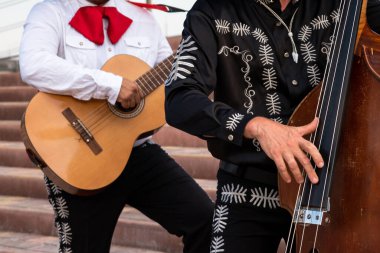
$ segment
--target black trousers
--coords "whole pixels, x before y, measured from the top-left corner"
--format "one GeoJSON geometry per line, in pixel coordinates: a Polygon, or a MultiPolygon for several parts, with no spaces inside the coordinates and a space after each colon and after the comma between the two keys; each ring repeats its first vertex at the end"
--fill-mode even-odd
{"type": "Polygon", "coordinates": [[[130,159],[121,176],[106,189],[97,195],[86,197],[70,195],[60,189],[45,177],[50,201],[55,211],[57,228],[60,241],[60,252],[85,253],[105,253],[109,252],[113,233],[119,216],[123,208],[127,204],[139,210],[147,216],[160,224],[170,233],[183,237],[184,248],[183,252],[190,253],[205,253],[209,251],[211,236],[211,227],[213,208],[213,204],[207,195],[185,171],[156,144],[146,143],[133,149],[130,159]]]}
{"type": "Polygon", "coordinates": [[[232,175],[219,169],[218,176],[218,189],[213,221],[213,233],[210,253],[276,253],[280,242],[282,238],[287,240],[291,221],[291,215],[285,210],[279,207],[279,201],[278,190],[273,186],[255,182],[232,175]]]}

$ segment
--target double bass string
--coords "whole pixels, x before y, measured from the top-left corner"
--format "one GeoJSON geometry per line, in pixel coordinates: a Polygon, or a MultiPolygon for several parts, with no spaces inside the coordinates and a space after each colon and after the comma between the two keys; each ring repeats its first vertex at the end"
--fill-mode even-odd
{"type": "MultiPolygon", "coordinates": [[[[301,200],[305,193],[305,188],[306,184],[307,176],[303,169],[303,173],[305,177],[304,183],[300,185],[298,190],[297,197],[300,201],[296,201],[293,215],[292,220],[290,231],[288,235],[288,242],[291,242],[290,249],[286,245],[286,252],[291,252],[293,248],[293,243],[295,242],[295,238],[298,225],[299,222],[297,218],[295,221],[295,217],[299,217],[301,209],[301,200]],[[301,196],[299,195],[301,191],[301,196]],[[292,237],[292,240],[289,238],[292,237]],[[302,191],[301,189],[302,186],[302,191]]],[[[331,69],[331,65],[330,61],[331,57],[328,57],[328,65],[325,69],[323,81],[321,82],[322,88],[321,86],[321,91],[318,100],[318,108],[315,113],[315,117],[319,116],[321,115],[322,103],[323,99],[321,99],[325,94],[325,87],[326,89],[325,81],[328,69],[331,69]]],[[[309,138],[309,141],[315,143],[316,139],[315,133],[312,133],[309,138]]],[[[302,247],[302,243],[305,229],[305,225],[304,223],[300,247],[300,251],[302,247]]],[[[337,32],[337,25],[334,28],[334,39],[337,32]]],[[[330,50],[329,54],[335,50],[335,43],[333,44],[334,49],[330,50]]],[[[342,3],[344,1],[341,1],[339,9],[341,9],[342,3]]],[[[319,126],[318,124],[316,131],[318,130],[319,126]]],[[[308,201],[310,204],[310,196],[308,201]]],[[[311,159],[310,155],[307,156],[311,159]]],[[[307,206],[307,211],[309,208],[307,206]]],[[[314,169],[316,169],[315,167],[314,165],[314,169]]]]}
{"type": "MultiPolygon", "coordinates": [[[[302,191],[301,190],[301,184],[299,187],[297,198],[299,202],[296,201],[290,231],[288,237],[288,243],[291,242],[290,251],[293,249],[293,245],[298,223],[299,223],[298,219],[295,220],[295,217],[299,217],[301,205],[301,201],[305,193],[305,186],[307,178],[306,176],[304,183],[302,185],[302,191]],[[302,192],[301,195],[300,197],[300,191],[302,192]],[[293,239],[290,241],[290,237],[293,239]]],[[[322,108],[324,99],[320,99],[326,96],[326,89],[325,80],[328,79],[329,75],[331,72],[332,63],[331,65],[331,56],[336,49],[336,41],[333,45],[332,50],[330,50],[328,57],[328,65],[325,69],[324,76],[321,86],[322,85],[321,91],[318,100],[318,106],[316,111],[315,116],[320,118],[322,108]]],[[[306,223],[303,224],[302,239],[301,237],[299,252],[301,252],[306,225],[306,223]]],[[[335,24],[333,35],[335,39],[341,23],[341,18],[336,26],[335,24]]],[[[309,210],[310,202],[310,198],[313,185],[311,184],[309,195],[308,204],[305,210],[309,210]]],[[[310,136],[309,140],[315,143],[316,141],[316,136],[314,133],[310,136]]],[[[342,7],[344,3],[345,5],[345,0],[341,0],[339,8],[341,14],[342,7]]],[[[316,234],[314,244],[315,249],[315,245],[319,226],[317,226],[316,234]]],[[[324,184],[324,188],[323,195],[326,187],[326,182],[327,176],[324,184]]],[[[288,252],[288,244],[286,247],[286,252],[288,252]]],[[[322,204],[321,202],[320,210],[322,210],[322,204]]],[[[324,121],[323,126],[324,130],[324,123],[327,121],[324,121]]],[[[322,143],[319,143],[319,148],[322,143]]],[[[315,164],[313,169],[316,169],[315,164]]],[[[306,171],[303,171],[304,176],[306,171]]],[[[329,97],[331,99],[331,92],[329,97]]],[[[335,78],[335,72],[334,74],[334,80],[335,78]]],[[[318,130],[319,124],[316,130],[318,130]]],[[[326,169],[329,171],[329,168],[326,169]]]]}
{"type": "MultiPolygon", "coordinates": [[[[355,42],[353,38],[354,34],[356,34],[354,30],[355,26],[352,26],[351,31],[349,31],[350,36],[349,45],[348,43],[350,49],[351,48],[355,45],[355,42]]],[[[359,17],[357,12],[360,10],[359,5],[360,1],[356,1],[355,10],[355,12],[353,24],[356,22],[356,18],[359,17]]],[[[347,12],[347,16],[345,17],[345,21],[344,28],[348,27],[347,26],[348,16],[348,11],[351,7],[352,1],[349,0],[349,3],[345,12],[347,12]]],[[[337,135],[336,129],[337,131],[337,129],[336,125],[338,120],[338,115],[336,115],[335,122],[334,126],[333,139],[335,139],[337,135]]],[[[347,57],[345,62],[344,71],[344,75],[343,80],[347,73],[348,63],[349,57],[347,57]]],[[[343,85],[340,86],[339,102],[339,106],[341,105],[342,101],[343,85]]],[[[323,188],[323,192],[322,199],[323,199],[326,192],[326,182],[328,177],[326,176],[323,188]]],[[[314,249],[315,247],[318,235],[319,227],[318,225],[317,227],[314,240],[314,249]]],[[[331,173],[331,170],[329,166],[327,169],[327,173],[331,173]]],[[[330,149],[329,160],[331,156],[332,149],[330,149]]],[[[322,202],[320,208],[319,206],[319,211],[322,211],[322,202]]],[[[343,42],[343,37],[342,35],[342,41],[341,39],[340,44],[341,46],[343,42]]],[[[339,49],[339,54],[340,56],[341,47],[340,45],[339,49]]],[[[331,94],[330,92],[329,101],[331,100],[331,94]]],[[[340,26],[342,22],[340,20],[339,25],[340,26]]],[[[335,80],[335,76],[336,72],[334,72],[334,78],[335,80]]],[[[337,63],[335,64],[338,64],[338,60],[337,63]]],[[[330,165],[333,166],[333,164],[330,165]]],[[[345,33],[347,32],[346,30],[345,33]]]]}

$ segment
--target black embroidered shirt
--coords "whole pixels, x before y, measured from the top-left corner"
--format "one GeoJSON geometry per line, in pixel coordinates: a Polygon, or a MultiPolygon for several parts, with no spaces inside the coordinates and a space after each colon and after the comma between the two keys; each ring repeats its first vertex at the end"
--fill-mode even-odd
{"type": "Polygon", "coordinates": [[[243,131],[247,122],[255,116],[263,116],[285,124],[296,107],[309,92],[322,81],[324,70],[332,44],[334,27],[340,17],[339,0],[293,0],[282,13],[279,1],[261,0],[198,0],[189,13],[184,25],[183,39],[179,47],[172,71],[166,83],[166,114],[168,123],[178,128],[207,140],[210,152],[217,158],[240,165],[250,165],[258,168],[276,172],[275,164],[262,150],[258,141],[243,138],[243,131]],[[270,12],[264,5],[272,9],[279,16],[283,23],[270,12]],[[289,36],[292,31],[295,50],[289,36]],[[298,53],[298,61],[292,57],[294,53],[298,53]],[[213,102],[209,96],[213,92],[213,102]]]}

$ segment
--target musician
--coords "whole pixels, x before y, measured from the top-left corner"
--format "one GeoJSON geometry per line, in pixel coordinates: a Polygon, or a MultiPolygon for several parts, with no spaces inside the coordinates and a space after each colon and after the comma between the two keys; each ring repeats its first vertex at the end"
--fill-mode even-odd
{"type": "MultiPolygon", "coordinates": [[[[125,108],[134,107],[141,99],[141,92],[136,83],[113,74],[100,70],[103,64],[114,55],[127,54],[137,57],[152,67],[172,54],[172,50],[151,14],[147,11],[124,0],[46,0],[33,7],[26,21],[20,51],[20,71],[23,80],[41,91],[72,96],[79,100],[103,99],[114,105],[118,101],[125,108]],[[106,17],[99,15],[104,10],[106,17]],[[94,6],[106,7],[102,10],[94,6]],[[82,8],[90,6],[94,8],[82,8]]],[[[150,136],[136,141],[127,165],[119,178],[103,191],[93,196],[85,197],[71,195],[61,189],[45,176],[49,200],[55,211],[57,232],[60,240],[59,252],[90,253],[104,253],[109,252],[112,237],[119,215],[127,203],[163,226],[167,231],[178,236],[183,236],[184,252],[201,253],[209,252],[213,204],[207,195],[191,177],[158,145],[153,143],[150,136]]],[[[114,168],[105,168],[104,173],[114,168]]]]}
{"type": "MultiPolygon", "coordinates": [[[[184,24],[183,37],[170,75],[166,82],[166,117],[169,124],[206,140],[211,154],[222,161],[218,173],[218,186],[213,227],[211,252],[235,253],[262,252],[276,252],[281,238],[287,239],[291,219],[291,215],[279,206],[277,172],[287,182],[294,180],[301,184],[304,180],[299,167],[302,165],[312,183],[318,183],[318,178],[307,155],[307,153],[318,167],[323,167],[324,162],[317,148],[303,137],[316,130],[318,119],[299,127],[286,126],[288,119],[296,107],[309,92],[322,81],[325,66],[331,50],[334,28],[341,15],[338,0],[198,0],[190,11],[184,24]],[[208,98],[213,91],[213,99],[208,98]]],[[[375,21],[374,17],[368,22],[379,25],[379,11],[375,21]]],[[[379,8],[380,2],[372,0],[369,5],[379,8]]]]}

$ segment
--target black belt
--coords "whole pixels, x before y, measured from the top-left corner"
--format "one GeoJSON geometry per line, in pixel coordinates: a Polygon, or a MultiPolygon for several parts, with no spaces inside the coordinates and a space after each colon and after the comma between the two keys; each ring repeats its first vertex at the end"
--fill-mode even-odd
{"type": "Polygon", "coordinates": [[[261,183],[272,185],[277,187],[277,173],[273,173],[259,169],[256,168],[251,166],[241,166],[227,162],[221,160],[220,165],[220,169],[228,173],[238,177],[261,183]]]}

